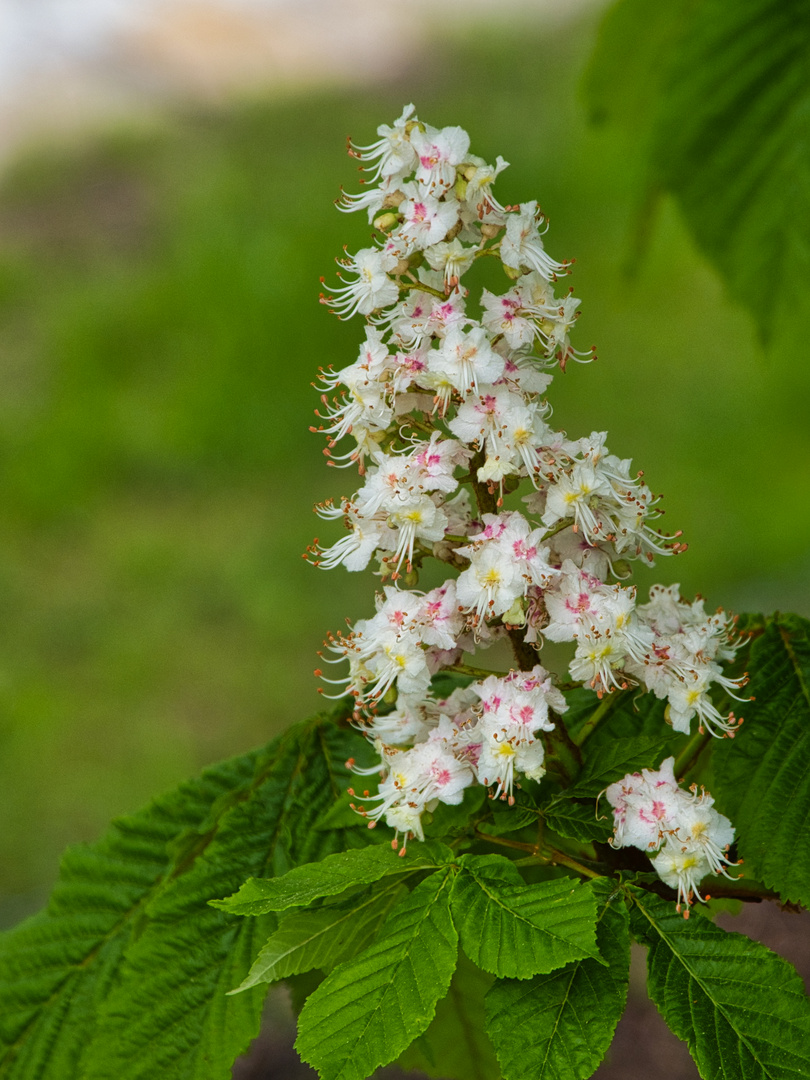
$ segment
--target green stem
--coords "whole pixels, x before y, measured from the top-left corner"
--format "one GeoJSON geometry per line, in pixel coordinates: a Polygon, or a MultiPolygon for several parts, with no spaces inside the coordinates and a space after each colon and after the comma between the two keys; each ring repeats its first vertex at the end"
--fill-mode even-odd
{"type": "Polygon", "coordinates": [[[401,289],[422,291],[438,298],[444,302],[448,297],[442,292],[421,282],[417,281],[411,283],[400,281],[399,285],[401,289]]]}
{"type": "Polygon", "coordinates": [[[685,776],[696,763],[700,755],[713,738],[707,728],[702,732],[698,731],[689,741],[675,760],[673,768],[676,779],[685,776]]]}
{"type": "Polygon", "coordinates": [[[543,852],[535,852],[524,859],[516,860],[515,865],[520,866],[559,864],[567,867],[587,878],[594,879],[608,875],[607,871],[601,872],[591,869],[565,853],[550,847],[545,847],[543,852]]]}
{"type": "Polygon", "coordinates": [[[544,540],[551,538],[560,532],[572,526],[573,522],[571,518],[564,518],[554,526],[545,531],[542,538],[544,540]]]}
{"type": "Polygon", "coordinates": [[[572,739],[573,744],[581,748],[590,736],[596,729],[614,710],[623,691],[614,691],[613,693],[605,694],[599,704],[591,715],[572,739]]]}
{"type": "Polygon", "coordinates": [[[493,676],[500,678],[504,678],[507,673],[493,671],[466,664],[458,663],[442,669],[447,672],[472,676],[476,678],[486,678],[493,676]]]}
{"type": "MultiPolygon", "coordinates": [[[[477,838],[485,841],[494,845],[529,852],[533,857],[537,852],[536,845],[507,839],[503,837],[495,836],[482,831],[476,828],[475,833],[477,838]]],[[[520,860],[521,863],[525,860],[520,860]]]]}

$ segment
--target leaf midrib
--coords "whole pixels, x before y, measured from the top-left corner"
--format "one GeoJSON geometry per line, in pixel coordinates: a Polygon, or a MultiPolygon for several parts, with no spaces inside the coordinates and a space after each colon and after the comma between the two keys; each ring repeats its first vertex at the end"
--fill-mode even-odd
{"type": "Polygon", "coordinates": [[[639,902],[635,900],[636,905],[653,928],[661,940],[668,948],[672,957],[679,962],[691,979],[696,982],[707,999],[722,1016],[738,1041],[744,1045],[754,1060],[763,1069],[763,1076],[777,1080],[777,1075],[766,1069],[766,1065],[754,1051],[749,1041],[729,1018],[726,1009],[712,997],[702,979],[695,973],[681,953],[676,950],[669,937],[639,902]]]}
{"type": "MultiPolygon", "coordinates": [[[[411,950],[421,931],[422,926],[447,887],[452,875],[452,868],[448,867],[440,887],[430,901],[424,908],[417,923],[414,924],[414,931],[408,940],[400,958],[397,963],[398,968],[410,954],[411,950]]],[[[364,1027],[352,1044],[354,1048],[365,1035],[372,1022],[378,1015],[387,996],[394,985],[394,980],[392,977],[384,988],[376,1005],[368,1015],[364,1027]]],[[[346,1066],[351,1057],[350,1055],[341,1066],[339,1073],[335,1074],[334,1080],[342,1080],[346,1075],[346,1066]]]]}
{"type": "MultiPolygon", "coordinates": [[[[386,893],[395,893],[403,884],[402,879],[398,879],[385,886],[382,890],[373,893],[363,902],[343,913],[338,919],[323,926],[307,938],[299,939],[282,953],[277,954],[273,962],[264,971],[274,968],[283,960],[306,947],[325,934],[334,932],[342,923],[357,917],[358,913],[371,906],[386,897],[386,893]]],[[[273,982],[277,979],[258,978],[253,982],[249,983],[239,989],[247,989],[262,982],[273,982]]],[[[283,926],[279,926],[278,933],[283,931],[283,926]]],[[[327,912],[328,908],[318,909],[327,912]]]]}
{"type": "MultiPolygon", "coordinates": [[[[491,900],[514,918],[524,923],[535,931],[538,931],[569,947],[575,946],[571,939],[562,936],[545,927],[541,926],[510,906],[496,894],[489,891],[484,883],[474,870],[465,868],[485,895],[491,900]]],[[[513,888],[517,887],[506,882],[506,886],[513,888]]],[[[523,886],[528,890],[532,886],[523,886]]],[[[590,954],[586,954],[585,958],[589,958],[590,954]]],[[[547,898],[553,902],[553,897],[547,898]]]]}

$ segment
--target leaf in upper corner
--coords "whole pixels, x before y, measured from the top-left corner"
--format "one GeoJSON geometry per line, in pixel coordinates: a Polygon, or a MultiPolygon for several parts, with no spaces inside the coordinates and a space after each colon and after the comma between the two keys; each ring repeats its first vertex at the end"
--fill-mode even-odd
{"type": "Polygon", "coordinates": [[[365,948],[397,902],[403,897],[404,889],[400,878],[373,888],[342,903],[288,914],[263,947],[242,984],[230,993],[241,992],[261,983],[270,983],[317,968],[326,971],[365,948]]]}
{"type": "Polygon", "coordinates": [[[255,916],[308,905],[318,898],[337,895],[352,887],[371,883],[391,874],[406,874],[421,868],[434,868],[452,858],[451,851],[438,842],[416,844],[399,855],[388,843],[333,854],[318,862],[296,867],[279,877],[258,879],[250,877],[233,896],[210,901],[211,905],[234,915],[255,916]]]}
{"type": "Polygon", "coordinates": [[[698,245],[719,269],[733,296],[748,308],[766,342],[786,327],[804,334],[810,324],[810,141],[807,136],[810,113],[810,8],[807,0],[679,0],[652,6],[645,0],[622,0],[607,12],[586,81],[586,93],[594,118],[612,120],[629,132],[628,168],[644,176],[648,193],[664,187],[676,197],[698,245]]]}
{"type": "Polygon", "coordinates": [[[696,911],[688,921],[677,913],[672,903],[632,886],[631,928],[636,937],[648,946],[648,991],[671,1030],[687,1044],[703,1080],[805,1080],[810,1073],[810,1005],[801,978],[785,960],[741,934],[723,931],[696,911]]]}
{"type": "Polygon", "coordinates": [[[656,134],[655,162],[665,184],[676,195],[698,243],[719,268],[735,298],[749,308],[766,342],[784,320],[799,320],[807,330],[810,271],[810,86],[810,6],[806,0],[703,0],[695,8],[669,73],[656,134]],[[762,303],[762,289],[767,281],[768,303],[762,303]]]}
{"type": "Polygon", "coordinates": [[[557,970],[525,981],[503,980],[495,983],[486,998],[487,1030],[496,1049],[504,1080],[585,1080],[593,1074],[607,1051],[625,1005],[629,976],[629,938],[628,915],[622,893],[606,878],[591,883],[598,903],[597,944],[607,966],[590,959],[575,961],[557,970]]]}
{"type": "Polygon", "coordinates": [[[559,878],[535,884],[526,884],[510,860],[498,855],[464,855],[458,861],[462,869],[455,882],[452,899],[453,913],[464,952],[479,967],[498,976],[522,979],[563,966],[572,960],[599,955],[595,939],[596,902],[590,887],[572,878],[559,878]]]}
{"type": "Polygon", "coordinates": [[[462,953],[446,996],[439,1001],[434,1019],[425,1033],[416,1039],[395,1063],[404,1070],[417,1070],[439,1080],[499,1080],[501,1074],[491,1042],[485,1031],[485,996],[493,982],[493,976],[480,970],[462,953]]]}
{"type": "Polygon", "coordinates": [[[753,642],[749,660],[750,680],[744,692],[755,698],[740,707],[746,721],[733,740],[725,740],[713,755],[714,789],[720,811],[730,817],[737,831],[737,849],[755,878],[778,892],[785,900],[810,906],[810,829],[806,826],[810,815],[810,622],[798,616],[775,616],[763,634],[753,642]]]}
{"type": "Polygon", "coordinates": [[[303,1060],[316,1067],[323,1080],[366,1080],[376,1068],[395,1060],[432,1022],[438,1000],[447,992],[457,960],[457,935],[450,912],[451,869],[434,872],[401,901],[391,913],[381,936],[359,955],[337,967],[308,999],[299,1019],[299,1033],[296,1046],[303,1060]]]}

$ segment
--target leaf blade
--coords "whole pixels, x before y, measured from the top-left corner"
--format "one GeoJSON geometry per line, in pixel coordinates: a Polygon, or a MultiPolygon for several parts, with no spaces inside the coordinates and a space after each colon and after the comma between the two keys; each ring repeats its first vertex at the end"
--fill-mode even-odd
{"type": "Polygon", "coordinates": [[[304,912],[295,912],[287,916],[262,948],[243,982],[229,994],[236,994],[261,983],[269,983],[317,968],[326,971],[363,949],[397,902],[402,898],[403,889],[399,880],[387,884],[382,890],[371,891],[362,899],[304,912]]]}
{"type": "Polygon", "coordinates": [[[317,1068],[323,1080],[365,1080],[376,1068],[397,1058],[430,1024],[438,1001],[447,991],[456,965],[458,938],[450,912],[450,870],[435,872],[412,891],[391,914],[382,937],[352,960],[338,966],[308,999],[299,1019],[299,1034],[296,1046],[303,1060],[317,1068]]]}
{"type": "Polygon", "coordinates": [[[703,1080],[799,1080],[810,1073],[810,1006],[800,977],[788,963],[763,946],[739,934],[724,931],[699,914],[685,921],[669,902],[632,886],[629,891],[635,902],[630,918],[634,934],[648,946],[648,991],[671,1030],[686,1042],[703,1080]]]}
{"type": "Polygon", "coordinates": [[[810,832],[805,828],[810,808],[810,621],[796,616],[776,616],[752,646],[749,665],[750,681],[746,690],[755,698],[744,706],[746,722],[733,741],[714,756],[715,792],[721,810],[730,817],[738,831],[738,850],[757,880],[779,892],[785,900],[810,906],[810,832]]]}
{"type": "Polygon", "coordinates": [[[97,1004],[108,988],[135,926],[173,864],[169,845],[202,826],[219,800],[249,783],[260,755],[255,752],[209,769],[199,778],[158,799],[137,814],[115,821],[106,835],[95,844],[69,849],[63,860],[59,879],[45,911],[0,938],[0,1076],[5,1080],[21,1080],[33,1076],[46,1080],[79,1074],[80,1062],[95,1029],[97,1004]]]}
{"type": "Polygon", "coordinates": [[[451,852],[442,845],[428,842],[399,855],[387,844],[335,853],[318,862],[295,867],[281,877],[260,879],[250,877],[232,897],[210,901],[212,906],[234,915],[255,916],[284,910],[291,907],[303,907],[320,898],[339,894],[354,886],[369,884],[391,874],[406,874],[421,868],[436,868],[452,857],[451,852]]]}
{"type": "Polygon", "coordinates": [[[595,934],[596,901],[588,886],[568,878],[559,878],[527,886],[510,862],[501,856],[463,856],[458,860],[462,868],[453,887],[453,912],[463,949],[469,958],[482,969],[498,976],[522,979],[563,966],[572,960],[587,956],[598,957],[595,934]]]}
{"type": "Polygon", "coordinates": [[[621,895],[608,880],[602,879],[593,885],[599,900],[597,944],[608,965],[604,966],[591,959],[579,960],[548,974],[535,976],[527,982],[504,980],[495,983],[487,996],[487,1030],[495,1046],[504,1080],[584,1080],[592,1075],[607,1051],[625,1004],[629,977],[629,917],[621,895]]]}
{"type": "Polygon", "coordinates": [[[249,875],[285,871],[297,861],[317,858],[346,843],[346,835],[314,830],[311,826],[336,794],[338,764],[350,756],[354,736],[321,717],[294,729],[283,737],[275,756],[258,769],[243,797],[228,805],[189,868],[166,883],[147,905],[145,926],[128,948],[118,981],[103,1003],[97,1033],[88,1053],[82,1080],[146,1080],[158,1075],[164,1080],[227,1080],[233,1060],[257,1033],[266,986],[256,986],[232,998],[225,995],[245,977],[256,954],[276,924],[274,915],[238,920],[209,906],[207,901],[224,887],[234,889],[249,875]]]}

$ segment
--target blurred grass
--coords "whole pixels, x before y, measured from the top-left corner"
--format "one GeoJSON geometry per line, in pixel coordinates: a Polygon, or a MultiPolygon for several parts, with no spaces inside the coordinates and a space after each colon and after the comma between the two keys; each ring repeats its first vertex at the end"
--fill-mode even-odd
{"type": "Polygon", "coordinates": [[[789,356],[762,360],[746,315],[729,305],[672,211],[667,210],[632,278],[625,273],[636,197],[622,147],[610,133],[588,128],[575,91],[594,27],[587,21],[546,35],[531,26],[445,46],[419,58],[407,80],[376,88],[238,105],[224,111],[173,115],[152,130],[119,131],[80,147],[30,153],[10,170],[0,192],[0,456],[3,472],[0,685],[0,917],[27,905],[51,881],[64,843],[97,835],[106,821],[213,760],[248,748],[319,706],[311,671],[325,631],[369,612],[371,575],[320,574],[299,559],[320,524],[310,514],[312,502],[353,486],[354,477],[324,469],[320,440],[307,432],[316,398],[309,384],[319,364],[352,362],[360,324],[339,325],[317,302],[318,277],[333,280],[332,256],[367,243],[368,225],[333,209],[339,183],[356,191],[354,165],[341,154],[346,133],[364,143],[410,99],[433,125],[463,124],[477,153],[514,162],[497,186],[505,203],[539,196],[553,223],[547,246],[555,257],[578,257],[573,282],[584,303],[577,343],[599,345],[599,362],[557,378],[553,391],[557,422],[574,434],[608,428],[611,448],[642,466],[654,490],[666,491],[667,525],[684,529],[691,552],[644,575],[639,584],[677,580],[715,603],[808,609],[807,401],[810,367],[789,356]]]}

